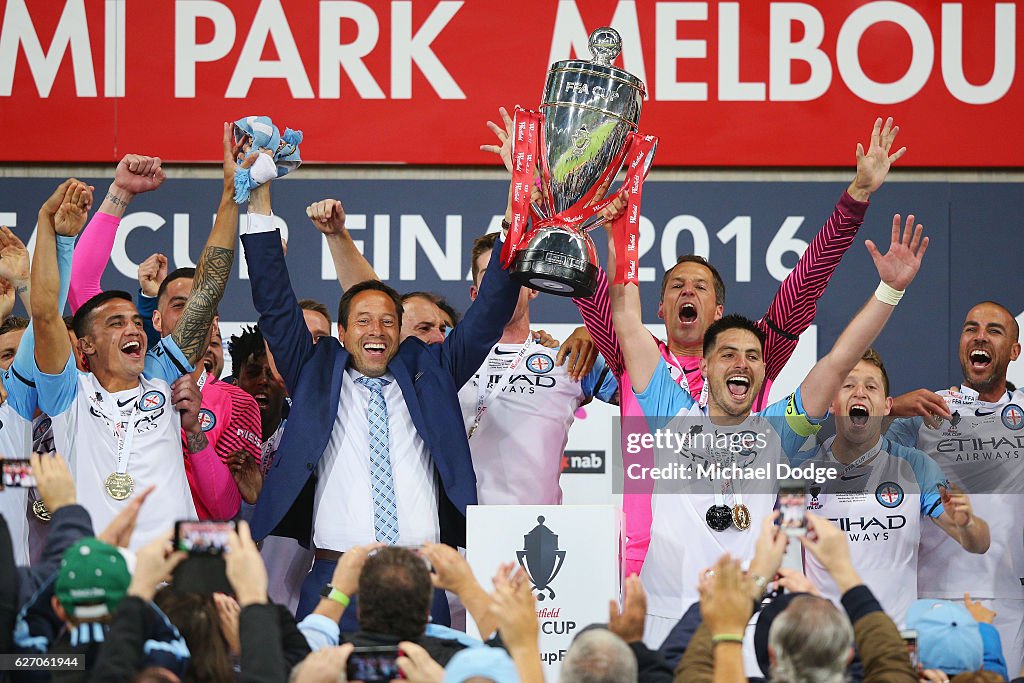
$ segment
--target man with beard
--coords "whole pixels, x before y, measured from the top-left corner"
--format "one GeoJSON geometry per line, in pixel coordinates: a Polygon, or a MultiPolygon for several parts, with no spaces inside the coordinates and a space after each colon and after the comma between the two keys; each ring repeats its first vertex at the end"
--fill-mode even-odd
{"type": "MultiPolygon", "coordinates": [[[[856,174],[823,227],[813,239],[792,272],[785,278],[764,316],[756,323],[765,335],[765,381],[754,399],[753,411],[767,407],[770,387],[795,351],[800,336],[812,323],[816,313],[816,304],[863,223],[871,195],[882,186],[892,165],[905,153],[906,147],[889,153],[899,130],[890,117],[883,123],[881,117],[875,121],[867,151],[857,143],[856,174]]],[[[725,284],[715,267],[702,256],[691,254],[678,257],[677,264],[666,272],[662,280],[657,316],[665,321],[667,342],[658,341],[659,349],[674,380],[703,405],[708,401],[700,368],[705,331],[724,314],[725,284]]],[[[612,326],[605,272],[613,272],[611,264],[604,264],[593,297],[574,300],[600,352],[622,387],[622,414],[628,417],[639,417],[642,413],[633,397],[620,346],[612,326]]],[[[647,551],[652,511],[650,488],[639,487],[623,497],[626,536],[625,563],[627,572],[640,572],[647,551]]],[[[650,451],[641,451],[630,462],[650,462],[650,451]]],[[[610,218],[617,216],[614,205],[604,213],[610,218]]]]}
{"type": "MultiPolygon", "coordinates": [[[[888,378],[881,357],[871,348],[844,380],[829,409],[835,417],[836,434],[822,445],[809,463],[818,468],[835,468],[841,475],[820,485],[811,484],[806,508],[833,521],[848,537],[852,564],[895,623],[902,626],[908,610],[918,595],[919,543],[923,532],[934,525],[921,522],[925,516],[968,553],[986,553],[990,543],[989,525],[974,514],[969,496],[950,486],[935,461],[923,452],[882,438],[882,422],[892,406],[888,378]]],[[[804,554],[805,574],[824,596],[839,604],[841,592],[828,572],[812,554],[804,554]]],[[[954,549],[956,557],[966,553],[954,549]]]]}
{"type": "MultiPolygon", "coordinates": [[[[765,381],[764,334],[753,321],[731,314],[712,324],[704,338],[701,370],[708,387],[708,404],[704,408],[670,375],[667,362],[642,320],[639,290],[636,284],[614,285],[609,289],[615,328],[634,393],[652,430],[677,416],[689,416],[692,426],[727,436],[731,447],[725,450],[710,446],[678,449],[672,457],[743,469],[755,463],[769,466],[772,476],[787,457],[795,459],[806,438],[818,430],[814,423],[827,415],[828,407],[840,385],[878,335],[919,268],[928,240],[909,215],[901,240],[899,215],[893,218],[891,245],[883,256],[870,240],[866,244],[881,278],[878,289],[847,326],[828,354],[819,360],[794,394],[751,416],[751,408],[765,381]],[[746,446],[739,452],[732,445],[735,438],[756,429],[757,447],[746,446]]],[[[744,487],[750,493],[757,482],[732,481],[729,477],[703,477],[694,469],[697,490],[686,495],[654,495],[650,550],[640,576],[649,597],[645,641],[655,648],[698,596],[695,588],[699,573],[726,552],[746,562],[753,557],[756,533],[749,531],[772,513],[775,497],[760,483],[760,493],[743,496],[744,487]]],[[[615,242],[609,229],[609,270],[613,270],[615,242]]],[[[625,486],[644,474],[629,470],[625,486]]],[[[772,578],[761,576],[762,585],[772,578]]]]}
{"type": "Polygon", "coordinates": [[[936,529],[925,528],[921,541],[918,581],[921,597],[960,600],[966,591],[996,613],[993,625],[999,630],[1009,671],[1018,671],[1024,658],[1024,460],[1024,390],[1008,391],[1005,378],[1009,363],[1020,356],[1019,327],[1010,310],[998,303],[988,300],[975,305],[967,314],[961,330],[958,353],[963,377],[960,389],[932,392],[922,389],[895,399],[892,414],[916,417],[894,421],[887,435],[891,440],[921,449],[935,459],[948,480],[972,495],[976,512],[990,523],[991,547],[985,555],[969,555],[958,551],[953,541],[936,529]]]}
{"type": "MultiPolygon", "coordinates": [[[[224,367],[218,321],[216,317],[211,327],[209,342],[201,362],[192,374],[202,392],[201,418],[204,432],[216,452],[216,458],[203,460],[186,455],[186,467],[200,519],[230,519],[237,515],[242,501],[254,505],[262,486],[260,463],[261,442],[259,409],[253,397],[238,387],[217,378],[224,367]]],[[[160,283],[156,299],[157,306],[152,315],[153,328],[164,338],[175,329],[193,288],[195,268],[181,268],[172,272],[160,283]]]]}

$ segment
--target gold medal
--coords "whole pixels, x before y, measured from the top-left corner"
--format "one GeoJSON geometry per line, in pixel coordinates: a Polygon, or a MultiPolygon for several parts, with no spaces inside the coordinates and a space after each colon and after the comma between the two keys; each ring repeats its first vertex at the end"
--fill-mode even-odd
{"type": "Polygon", "coordinates": [[[32,512],[36,518],[43,522],[48,522],[51,520],[52,516],[50,512],[41,499],[35,499],[32,504],[32,512]]]}
{"type": "Polygon", "coordinates": [[[114,473],[109,475],[105,481],[105,487],[108,494],[114,499],[120,501],[127,499],[134,492],[134,480],[128,473],[114,473]]]}
{"type": "Polygon", "coordinates": [[[732,517],[734,525],[740,530],[744,531],[750,528],[751,524],[751,517],[750,512],[746,505],[740,504],[732,506],[732,517]]]}

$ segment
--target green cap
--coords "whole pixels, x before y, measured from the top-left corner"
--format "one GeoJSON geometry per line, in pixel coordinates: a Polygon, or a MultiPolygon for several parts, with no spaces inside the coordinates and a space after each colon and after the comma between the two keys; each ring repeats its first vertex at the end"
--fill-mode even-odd
{"type": "Polygon", "coordinates": [[[55,595],[68,615],[80,620],[98,619],[113,613],[125,595],[132,578],[125,559],[120,550],[93,537],[81,539],[68,548],[63,555],[55,587],[55,595]]]}

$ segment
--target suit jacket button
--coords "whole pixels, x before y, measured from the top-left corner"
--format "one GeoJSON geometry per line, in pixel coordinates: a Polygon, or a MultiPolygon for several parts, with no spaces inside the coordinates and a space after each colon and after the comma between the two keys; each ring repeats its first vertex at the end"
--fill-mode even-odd
{"type": "Polygon", "coordinates": [[[307,470],[308,470],[312,471],[314,468],[314,464],[312,463],[308,463],[306,464],[307,470]]]}

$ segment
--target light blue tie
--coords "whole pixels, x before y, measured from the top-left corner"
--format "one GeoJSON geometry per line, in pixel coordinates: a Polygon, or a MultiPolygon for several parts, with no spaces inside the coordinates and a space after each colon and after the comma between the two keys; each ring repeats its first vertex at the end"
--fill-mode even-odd
{"type": "Polygon", "coordinates": [[[382,390],[391,381],[378,378],[360,377],[355,381],[368,389],[370,393],[367,411],[370,454],[370,468],[374,514],[375,540],[391,545],[396,544],[399,538],[398,515],[393,475],[389,454],[389,436],[388,413],[382,390]]]}

